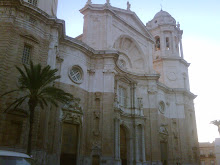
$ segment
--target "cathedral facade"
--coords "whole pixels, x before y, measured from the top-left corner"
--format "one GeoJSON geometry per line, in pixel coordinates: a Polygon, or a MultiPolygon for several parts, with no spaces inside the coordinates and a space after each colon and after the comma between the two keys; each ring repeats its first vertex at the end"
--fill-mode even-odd
{"type": "MultiPolygon", "coordinates": [[[[189,63],[184,60],[182,45],[182,36],[183,32],[180,28],[180,24],[168,13],[162,10],[157,13],[152,20],[145,25],[131,9],[131,5],[127,3],[127,9],[114,8],[108,0],[103,4],[94,4],[89,0],[80,11],[84,16],[83,34],[75,38],[71,38],[65,34],[65,25],[63,20],[59,20],[56,16],[57,6],[57,0],[0,0],[0,95],[16,87],[18,74],[14,66],[21,66],[30,62],[40,63],[44,66],[49,65],[53,68],[57,68],[60,78],[55,85],[74,95],[74,100],[67,105],[62,105],[58,108],[49,107],[45,110],[37,109],[34,125],[32,144],[33,148],[33,157],[39,165],[174,165],[178,164],[193,165],[199,165],[199,153],[195,113],[193,101],[196,96],[190,92],[188,72],[189,63]]],[[[27,147],[28,115],[20,110],[3,113],[3,109],[17,96],[9,95],[0,99],[0,149],[25,152],[27,147]]],[[[28,108],[23,104],[23,109],[28,108]]]]}

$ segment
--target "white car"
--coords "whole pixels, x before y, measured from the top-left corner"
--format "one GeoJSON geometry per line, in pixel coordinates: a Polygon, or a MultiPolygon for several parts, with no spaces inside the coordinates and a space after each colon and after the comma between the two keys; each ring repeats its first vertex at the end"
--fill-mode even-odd
{"type": "Polygon", "coordinates": [[[32,161],[31,157],[26,154],[22,153],[9,151],[1,150],[0,151],[0,165],[35,165],[33,159],[32,161]]]}

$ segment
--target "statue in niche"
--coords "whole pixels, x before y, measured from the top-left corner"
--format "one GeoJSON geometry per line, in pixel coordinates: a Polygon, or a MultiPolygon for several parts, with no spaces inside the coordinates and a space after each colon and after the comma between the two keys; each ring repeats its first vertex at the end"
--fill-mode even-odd
{"type": "Polygon", "coordinates": [[[119,102],[117,98],[117,96],[118,98],[117,93],[115,93],[114,98],[114,106],[115,110],[119,109],[119,102]]]}
{"type": "Polygon", "coordinates": [[[167,142],[168,140],[168,135],[167,124],[161,124],[160,129],[159,128],[160,141],[167,142]]]}
{"type": "Polygon", "coordinates": [[[160,128],[159,133],[162,134],[168,135],[167,124],[161,124],[160,128]]]}
{"type": "Polygon", "coordinates": [[[95,100],[95,108],[96,110],[94,112],[94,128],[93,133],[95,136],[99,136],[100,132],[99,128],[100,118],[100,100],[101,99],[97,98],[95,100]]]}
{"type": "Polygon", "coordinates": [[[138,98],[138,105],[139,109],[142,109],[143,107],[143,99],[142,98],[138,98]]]}

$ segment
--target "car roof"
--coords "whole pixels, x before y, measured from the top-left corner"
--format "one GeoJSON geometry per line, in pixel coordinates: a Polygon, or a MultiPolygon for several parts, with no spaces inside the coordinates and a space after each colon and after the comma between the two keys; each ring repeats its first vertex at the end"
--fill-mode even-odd
{"type": "Polygon", "coordinates": [[[0,156],[5,156],[18,157],[27,158],[31,158],[29,155],[22,153],[12,151],[0,150],[0,156]]]}

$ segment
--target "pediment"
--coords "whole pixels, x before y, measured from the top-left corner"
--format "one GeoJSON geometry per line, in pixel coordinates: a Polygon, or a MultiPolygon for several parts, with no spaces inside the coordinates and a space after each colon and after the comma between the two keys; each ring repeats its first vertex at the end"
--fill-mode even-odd
{"type": "Polygon", "coordinates": [[[128,84],[136,84],[137,83],[134,79],[130,78],[127,74],[118,74],[117,76],[116,74],[116,79],[117,81],[121,81],[128,84]]]}
{"type": "Polygon", "coordinates": [[[136,30],[142,34],[146,36],[153,41],[154,40],[152,36],[145,26],[135,13],[130,11],[122,10],[118,10],[113,8],[112,10],[116,15],[114,16],[116,16],[124,23],[125,23],[136,30]]]}

